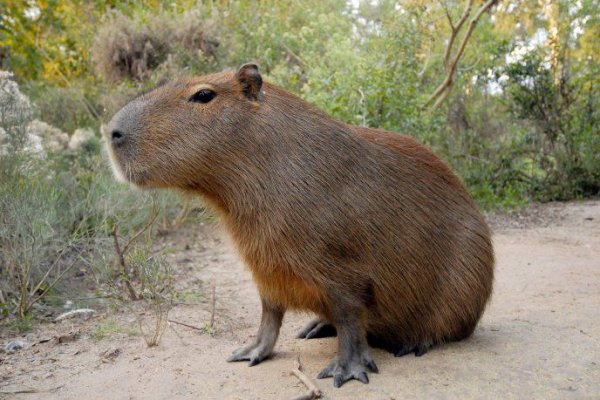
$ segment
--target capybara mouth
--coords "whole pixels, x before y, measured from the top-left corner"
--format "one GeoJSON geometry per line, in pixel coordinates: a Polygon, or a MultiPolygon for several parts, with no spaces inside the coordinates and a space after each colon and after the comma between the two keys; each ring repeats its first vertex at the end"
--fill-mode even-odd
{"type": "Polygon", "coordinates": [[[118,154],[111,144],[107,144],[107,153],[108,153],[112,171],[117,181],[124,183],[128,183],[140,187],[149,187],[149,173],[135,169],[134,169],[131,162],[124,160],[122,155],[118,154]]]}

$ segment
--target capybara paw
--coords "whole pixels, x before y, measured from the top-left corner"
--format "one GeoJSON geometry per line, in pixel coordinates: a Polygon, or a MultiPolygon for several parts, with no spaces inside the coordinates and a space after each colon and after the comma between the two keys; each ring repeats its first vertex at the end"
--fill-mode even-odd
{"type": "Polygon", "coordinates": [[[264,346],[258,343],[254,343],[254,344],[235,350],[232,354],[227,360],[228,362],[249,361],[249,367],[256,365],[265,359],[270,356],[270,350],[264,346]]]}
{"type": "Polygon", "coordinates": [[[428,343],[424,343],[414,346],[407,346],[405,345],[401,347],[395,352],[394,353],[395,357],[401,357],[407,354],[412,353],[414,352],[415,356],[419,357],[425,354],[432,346],[432,344],[428,343]]]}
{"type": "Polygon", "coordinates": [[[297,336],[297,338],[308,339],[328,337],[336,336],[337,334],[336,328],[331,324],[327,322],[320,319],[315,319],[310,322],[305,328],[301,330],[297,336]]]}
{"type": "Polygon", "coordinates": [[[369,382],[367,371],[367,369],[376,373],[378,372],[378,367],[372,359],[365,359],[361,362],[357,360],[346,362],[342,362],[336,358],[324,369],[318,374],[317,378],[322,379],[330,377],[333,377],[333,383],[336,388],[341,387],[346,382],[352,379],[356,379],[363,383],[368,384],[369,382]]]}

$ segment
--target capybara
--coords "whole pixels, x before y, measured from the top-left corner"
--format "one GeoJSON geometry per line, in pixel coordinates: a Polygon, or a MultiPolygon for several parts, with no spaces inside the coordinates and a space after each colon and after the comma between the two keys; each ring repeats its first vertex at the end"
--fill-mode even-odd
{"type": "Polygon", "coordinates": [[[368,383],[367,371],[379,372],[367,344],[385,349],[399,356],[413,352],[419,357],[435,344],[464,339],[473,333],[492,291],[494,256],[488,226],[463,185],[445,164],[428,149],[407,136],[376,129],[354,126],[335,120],[317,108],[277,86],[262,81],[257,65],[245,64],[240,69],[170,82],[132,100],[113,117],[107,133],[108,150],[116,177],[140,187],[175,188],[199,194],[214,209],[253,276],[262,300],[262,316],[256,341],[234,352],[229,361],[247,360],[252,367],[272,354],[284,314],[289,309],[313,311],[318,317],[298,335],[303,338],[338,335],[338,354],[317,378],[332,377],[336,388],[352,378],[368,383]]]}

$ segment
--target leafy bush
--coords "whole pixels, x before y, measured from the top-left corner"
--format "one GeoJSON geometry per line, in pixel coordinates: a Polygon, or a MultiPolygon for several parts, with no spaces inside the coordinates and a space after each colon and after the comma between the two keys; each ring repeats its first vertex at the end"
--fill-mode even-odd
{"type": "Polygon", "coordinates": [[[546,200],[560,200],[600,194],[600,136],[597,131],[600,124],[600,96],[593,86],[592,79],[594,73],[597,77],[598,67],[591,71],[570,71],[569,66],[564,66],[559,77],[553,77],[550,69],[538,54],[532,52],[520,62],[509,64],[504,71],[509,78],[505,87],[510,97],[509,107],[516,117],[529,123],[532,128],[527,136],[526,141],[521,148],[530,148],[529,156],[533,165],[528,177],[536,197],[546,200]]]}
{"type": "Polygon", "coordinates": [[[97,96],[96,91],[91,87],[86,87],[85,81],[66,87],[53,85],[49,85],[43,82],[28,82],[21,87],[29,96],[35,105],[37,113],[42,120],[53,126],[57,127],[71,135],[77,128],[88,127],[97,129],[98,121],[101,111],[96,101],[97,96]]]}

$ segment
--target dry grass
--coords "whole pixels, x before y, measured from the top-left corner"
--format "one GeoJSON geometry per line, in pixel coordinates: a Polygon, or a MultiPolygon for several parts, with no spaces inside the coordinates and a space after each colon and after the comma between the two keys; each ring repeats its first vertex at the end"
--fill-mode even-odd
{"type": "MultiPolygon", "coordinates": [[[[186,13],[175,16],[165,13],[144,18],[140,16],[128,17],[119,12],[114,12],[107,15],[102,28],[97,32],[92,49],[92,56],[96,71],[109,82],[116,83],[124,80],[143,81],[151,77],[153,72],[162,64],[168,61],[173,62],[173,57],[177,58],[182,53],[177,49],[182,49],[193,56],[202,58],[215,57],[219,42],[216,38],[216,24],[209,20],[203,20],[198,11],[193,10],[186,13]]],[[[186,67],[180,64],[181,69],[186,67]]]]}
{"type": "Polygon", "coordinates": [[[151,19],[145,25],[142,21],[129,18],[118,12],[110,14],[96,36],[92,49],[93,58],[97,72],[110,82],[117,82],[126,78],[139,81],[149,77],[152,70],[158,66],[166,57],[166,52],[168,36],[168,29],[161,27],[156,18],[151,19]]]}

